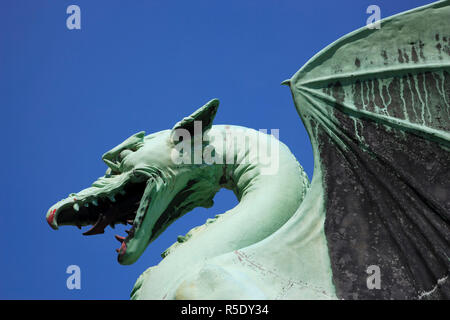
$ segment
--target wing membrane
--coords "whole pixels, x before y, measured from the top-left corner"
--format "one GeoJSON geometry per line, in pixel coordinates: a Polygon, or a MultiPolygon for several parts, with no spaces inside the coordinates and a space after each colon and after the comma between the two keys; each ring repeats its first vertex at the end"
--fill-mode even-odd
{"type": "Polygon", "coordinates": [[[449,272],[450,268],[450,1],[442,1],[382,20],[380,30],[363,28],[343,37],[320,52],[292,77],[290,84],[296,107],[309,133],[314,148],[315,170],[321,170],[326,215],[325,230],[337,295],[342,298],[368,299],[373,298],[415,299],[430,298],[450,298],[449,272]],[[367,267],[377,265],[381,272],[381,289],[369,289],[367,285],[367,267]]]}

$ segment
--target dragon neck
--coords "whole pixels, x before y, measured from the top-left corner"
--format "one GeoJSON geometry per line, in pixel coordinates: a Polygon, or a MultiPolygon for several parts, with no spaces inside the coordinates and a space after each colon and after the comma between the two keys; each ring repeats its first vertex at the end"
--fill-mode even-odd
{"type": "Polygon", "coordinates": [[[211,199],[220,188],[232,189],[239,201],[238,205],[223,214],[217,215],[215,219],[209,219],[206,224],[190,230],[185,237],[181,237],[182,241],[174,244],[163,255],[167,260],[178,259],[178,256],[195,260],[209,258],[245,247],[262,240],[270,235],[282,226],[297,210],[309,186],[306,175],[288,148],[274,137],[248,128],[233,126],[213,126],[209,133],[209,137],[214,137],[210,144],[215,150],[216,161],[221,158],[223,163],[216,163],[204,169],[209,177],[214,177],[215,186],[211,186],[211,199]]]}

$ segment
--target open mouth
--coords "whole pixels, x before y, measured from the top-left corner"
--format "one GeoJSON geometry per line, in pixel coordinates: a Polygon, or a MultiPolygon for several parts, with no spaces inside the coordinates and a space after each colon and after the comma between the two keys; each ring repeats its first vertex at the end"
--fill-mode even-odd
{"type": "MultiPolygon", "coordinates": [[[[75,225],[80,228],[87,225],[93,225],[90,229],[82,234],[85,235],[92,235],[104,233],[104,230],[109,224],[113,229],[116,224],[133,224],[145,187],[145,182],[139,183],[130,183],[117,193],[106,197],[101,197],[84,202],[75,200],[75,204],[71,207],[62,208],[58,216],[57,221],[58,225],[75,225]]],[[[127,230],[128,234],[132,232],[133,227],[131,230],[127,230]]]]}
{"type": "Polygon", "coordinates": [[[216,192],[210,188],[210,184],[206,183],[207,188],[195,180],[189,180],[180,188],[175,188],[156,174],[151,174],[143,170],[135,170],[131,172],[110,177],[99,178],[92,186],[68,197],[60,201],[51,207],[47,213],[46,218],[50,226],[54,229],[64,225],[76,226],[80,229],[85,226],[91,226],[83,235],[92,235],[104,233],[106,227],[110,226],[114,228],[116,224],[131,225],[124,236],[116,235],[115,237],[121,244],[117,251],[119,264],[133,264],[140,256],[148,245],[155,239],[174,221],[197,206],[203,206],[208,207],[212,205],[212,197],[216,192]],[[197,196],[191,196],[197,192],[197,196]]]}
{"type": "Polygon", "coordinates": [[[80,229],[85,226],[92,226],[82,234],[86,236],[90,235],[103,234],[107,226],[114,228],[116,224],[130,225],[131,229],[125,230],[127,234],[123,236],[115,235],[115,238],[122,244],[116,251],[119,255],[119,262],[127,250],[127,243],[135,236],[135,232],[139,227],[144,217],[135,218],[140,207],[148,207],[149,199],[143,195],[148,181],[147,179],[138,179],[141,181],[128,182],[113,190],[103,191],[95,195],[74,194],[54,205],[47,214],[47,221],[52,228],[56,229],[60,226],[67,225],[77,226],[80,229]]]}

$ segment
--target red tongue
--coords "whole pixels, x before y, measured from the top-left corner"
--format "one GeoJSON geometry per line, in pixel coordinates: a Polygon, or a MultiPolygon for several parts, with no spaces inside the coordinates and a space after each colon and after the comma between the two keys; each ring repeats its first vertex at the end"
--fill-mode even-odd
{"type": "Polygon", "coordinates": [[[96,223],[87,231],[82,234],[85,235],[89,235],[102,234],[104,233],[104,229],[113,221],[113,217],[112,216],[110,217],[109,218],[104,215],[100,214],[98,219],[96,223]]]}

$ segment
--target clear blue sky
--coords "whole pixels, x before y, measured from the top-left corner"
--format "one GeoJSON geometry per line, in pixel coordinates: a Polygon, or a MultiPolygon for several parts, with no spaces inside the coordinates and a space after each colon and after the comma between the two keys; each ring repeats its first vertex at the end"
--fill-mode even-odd
{"type": "Polygon", "coordinates": [[[313,162],[309,140],[294,107],[289,89],[279,83],[291,76],[319,50],[345,34],[365,25],[367,7],[372,4],[380,5],[382,17],[433,2],[429,0],[333,0],[309,1],[291,0],[199,1],[35,0],[1,0],[0,5],[0,93],[2,150],[1,165],[0,240],[2,251],[0,266],[0,299],[127,299],[134,282],[144,270],[160,261],[160,253],[193,227],[204,223],[206,219],[233,207],[237,203],[231,192],[222,191],[215,198],[215,207],[208,209],[196,209],[175,223],[151,245],[134,265],[122,266],[117,263],[115,249],[119,245],[112,235],[123,234],[124,227],[107,228],[104,235],[84,237],[77,228],[65,227],[52,231],[45,221],[45,212],[55,202],[88,186],[107,169],[100,156],[130,135],[144,129],[148,133],[167,129],[211,98],[218,97],[221,101],[215,124],[234,124],[260,129],[280,128],[280,141],[288,145],[312,178],[313,162]],[[81,7],[81,30],[67,30],[66,25],[66,9],[71,3],[81,7]],[[81,290],[67,290],[66,285],[66,267],[73,264],[81,267],[81,290]]]}

